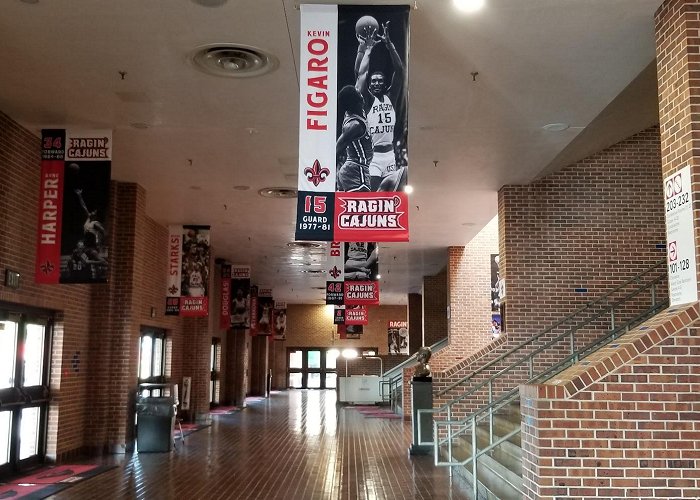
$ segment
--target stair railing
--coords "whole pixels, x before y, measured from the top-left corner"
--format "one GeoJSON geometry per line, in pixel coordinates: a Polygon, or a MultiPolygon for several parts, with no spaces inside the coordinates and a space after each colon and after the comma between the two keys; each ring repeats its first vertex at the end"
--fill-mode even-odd
{"type": "MultiPolygon", "coordinates": [[[[394,412],[402,405],[403,393],[403,369],[409,367],[416,363],[416,352],[401,363],[389,369],[382,374],[382,379],[380,382],[380,392],[383,402],[389,402],[394,412]]],[[[444,338],[430,346],[431,351],[434,353],[442,349],[448,345],[448,338],[444,338]]]]}
{"type": "MultiPolygon", "coordinates": [[[[541,346],[528,353],[476,386],[438,408],[417,410],[418,445],[434,445],[435,466],[467,465],[471,460],[475,478],[477,458],[521,431],[517,429],[506,436],[494,441],[494,412],[518,398],[518,385],[494,399],[494,385],[500,378],[516,369],[527,365],[529,383],[546,380],[567,367],[577,362],[643,321],[654,315],[667,306],[667,300],[658,301],[656,288],[666,277],[665,261],[662,261],[631,279],[569,316],[493,360],[463,379],[438,393],[442,394],[473,378],[498,362],[524,349],[576,316],[588,311],[596,304],[605,304],[602,310],[558,335],[541,346]],[[453,460],[452,446],[454,439],[471,430],[473,446],[476,446],[476,425],[488,418],[489,445],[482,450],[474,450],[472,457],[460,463],[453,460]],[[534,373],[534,357],[568,336],[570,340],[570,355],[537,374],[534,373]],[[621,325],[616,324],[614,311],[646,290],[650,290],[651,298],[651,307],[621,325]],[[610,327],[607,333],[580,349],[576,350],[574,341],[575,333],[609,313],[611,318],[610,327]],[[464,419],[453,420],[452,415],[452,407],[485,387],[488,394],[488,404],[464,419]],[[642,278],[655,270],[663,270],[660,274],[611,304],[603,301],[633,282],[639,284],[642,278]],[[433,419],[433,440],[425,440],[421,433],[421,418],[446,412],[446,418],[442,420],[433,419]],[[440,460],[441,447],[446,447],[447,460],[440,460]],[[445,427],[444,438],[440,437],[441,427],[445,427]]],[[[477,481],[473,481],[476,489],[477,481]]]]}

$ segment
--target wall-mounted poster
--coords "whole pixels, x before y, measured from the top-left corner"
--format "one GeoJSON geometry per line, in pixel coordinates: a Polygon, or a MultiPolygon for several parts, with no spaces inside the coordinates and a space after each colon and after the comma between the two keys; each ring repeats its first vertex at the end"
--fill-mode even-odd
{"type": "Polygon", "coordinates": [[[389,321],[388,326],[388,350],[389,354],[395,354],[408,355],[409,351],[408,332],[408,321],[389,321]]]}
{"type": "Polygon", "coordinates": [[[500,312],[500,281],[499,258],[499,254],[491,254],[490,259],[491,283],[491,310],[494,312],[500,312]]]}
{"type": "Polygon", "coordinates": [[[73,283],[105,283],[108,279],[108,249],[106,239],[107,235],[111,170],[112,138],[110,130],[82,131],[58,129],[44,129],[42,133],[42,159],[41,163],[38,230],[35,281],[42,284],[73,283]]]}
{"type": "Polygon", "coordinates": [[[174,225],[170,227],[169,248],[169,261],[168,284],[165,315],[196,316],[208,316],[208,299],[210,252],[210,226],[190,225],[174,225]]]}
{"type": "Polygon", "coordinates": [[[408,241],[408,198],[403,189],[407,182],[408,162],[408,41],[410,7],[406,5],[301,5],[301,46],[300,139],[296,239],[331,241],[408,241]]]}

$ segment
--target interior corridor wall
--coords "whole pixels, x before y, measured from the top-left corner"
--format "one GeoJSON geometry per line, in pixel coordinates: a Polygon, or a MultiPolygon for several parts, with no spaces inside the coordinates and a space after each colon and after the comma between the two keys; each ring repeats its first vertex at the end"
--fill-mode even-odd
{"type": "MultiPolygon", "coordinates": [[[[172,381],[181,383],[183,368],[184,319],[163,314],[167,267],[168,229],[146,215],[146,190],[135,184],[112,182],[110,207],[111,225],[107,228],[111,264],[109,284],[88,285],[35,285],[34,273],[40,166],[40,139],[0,112],[0,216],[3,220],[0,231],[0,274],[8,268],[21,274],[20,289],[10,289],[0,282],[0,301],[7,305],[21,305],[53,311],[56,319],[53,338],[51,376],[52,399],[49,417],[48,456],[63,458],[86,452],[123,451],[133,445],[133,411],[137,385],[140,328],[144,325],[163,329],[167,332],[167,374],[172,381]],[[76,369],[71,362],[79,359],[76,369]]],[[[198,341],[202,348],[197,370],[206,387],[206,394],[197,393],[204,411],[208,403],[209,349],[212,335],[219,332],[206,320],[198,332],[198,341]]]]}
{"type": "Polygon", "coordinates": [[[592,300],[665,258],[665,224],[658,127],[652,127],[558,172],[525,186],[504,186],[499,193],[499,232],[501,252],[501,272],[506,281],[507,335],[511,341],[528,338],[592,300]],[[576,292],[577,287],[588,289],[585,293],[576,292]]]}

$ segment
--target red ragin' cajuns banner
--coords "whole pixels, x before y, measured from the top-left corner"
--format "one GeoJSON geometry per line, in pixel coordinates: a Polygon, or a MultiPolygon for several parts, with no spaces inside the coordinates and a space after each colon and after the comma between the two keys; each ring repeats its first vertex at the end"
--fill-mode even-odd
{"type": "Polygon", "coordinates": [[[344,247],[345,262],[344,267],[344,294],[343,299],[345,305],[378,305],[379,301],[378,262],[378,252],[379,248],[377,243],[359,242],[345,242],[344,247]]]}
{"type": "Polygon", "coordinates": [[[368,311],[366,307],[362,306],[346,306],[345,315],[345,325],[368,325],[368,311]]]}
{"type": "Polygon", "coordinates": [[[326,304],[340,306],[344,304],[344,243],[340,242],[331,242],[328,246],[328,257],[326,261],[326,271],[327,275],[326,288],[326,304]]]}
{"type": "Polygon", "coordinates": [[[409,240],[408,201],[404,188],[407,182],[408,158],[407,127],[408,26],[409,6],[343,5],[315,5],[301,5],[301,48],[300,141],[297,215],[295,236],[297,240],[402,242],[409,240]]]}
{"type": "Polygon", "coordinates": [[[193,316],[208,316],[209,265],[210,261],[210,226],[190,225],[171,225],[169,229],[169,260],[168,283],[165,315],[193,316]]]}
{"type": "Polygon", "coordinates": [[[219,325],[219,329],[229,329],[231,322],[231,280],[232,268],[231,264],[224,263],[221,267],[221,287],[219,325]]]}
{"type": "Polygon", "coordinates": [[[43,129],[42,134],[42,152],[35,282],[42,284],[73,283],[103,283],[108,281],[109,265],[106,238],[108,223],[112,146],[112,134],[110,130],[81,131],[58,129],[43,129]]]}

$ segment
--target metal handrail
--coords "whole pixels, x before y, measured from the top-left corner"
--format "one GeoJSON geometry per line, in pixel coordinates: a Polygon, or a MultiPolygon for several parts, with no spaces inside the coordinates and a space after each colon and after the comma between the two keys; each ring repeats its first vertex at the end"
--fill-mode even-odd
{"type": "MultiPolygon", "coordinates": [[[[559,373],[569,366],[584,359],[595,352],[604,345],[615,339],[618,334],[623,331],[629,331],[631,325],[638,324],[652,316],[669,305],[667,300],[653,306],[629,321],[610,331],[605,335],[597,339],[553,365],[537,375],[523,383],[528,384],[546,380],[559,373]]],[[[519,392],[519,386],[516,386],[500,396],[495,400],[472,413],[469,417],[459,420],[434,420],[434,435],[437,436],[438,426],[445,426],[462,425],[464,430],[470,429],[469,424],[476,418],[477,422],[486,419],[486,413],[492,413],[517,399],[519,392]]],[[[446,443],[449,437],[429,443],[420,444],[434,444],[437,458],[437,450],[440,444],[446,443]]],[[[483,452],[488,452],[502,442],[502,438],[484,448],[483,452]]],[[[441,463],[435,465],[465,465],[471,460],[467,458],[465,462],[441,463]]],[[[461,432],[451,433],[452,438],[458,436],[461,432]]],[[[429,413],[429,410],[417,410],[421,412],[429,413]]]]}
{"type": "MultiPolygon", "coordinates": [[[[659,283],[664,276],[659,276],[651,282],[632,292],[622,299],[611,305],[606,309],[599,312],[582,323],[572,327],[538,348],[531,353],[523,356],[487,379],[473,387],[459,396],[437,408],[429,409],[429,413],[439,413],[448,409],[448,408],[472,395],[479,390],[485,387],[492,385],[494,380],[520,366],[525,362],[557,343],[566,337],[571,337],[580,329],[587,326],[607,313],[620,305],[659,283]]],[[[502,356],[496,359],[506,359],[502,356]]]]}
{"type": "MultiPolygon", "coordinates": [[[[666,261],[662,260],[644,271],[625,282],[593,301],[588,303],[546,329],[539,333],[515,346],[505,353],[482,366],[473,372],[436,393],[436,396],[440,396],[465,382],[524,347],[531,344],[550,332],[582,313],[601,303],[618,291],[632,283],[637,282],[643,277],[662,266],[665,268],[666,261]]],[[[608,309],[615,306],[608,305],[608,309]]]]}
{"type": "MultiPolygon", "coordinates": [[[[415,361],[417,353],[414,353],[409,357],[405,360],[399,364],[389,369],[384,373],[383,373],[382,377],[386,377],[390,374],[395,371],[401,371],[410,364],[415,361]]],[[[448,343],[449,339],[447,338],[442,339],[430,346],[430,348],[433,354],[438,351],[444,348],[448,343]]]]}
{"type": "MultiPolygon", "coordinates": [[[[465,466],[471,462],[473,479],[473,493],[476,499],[478,484],[477,462],[479,457],[493,450],[507,440],[521,432],[521,427],[494,441],[493,436],[493,422],[494,412],[519,398],[519,385],[505,392],[494,400],[492,390],[493,381],[517,366],[522,366],[544,350],[562,339],[569,334],[573,335],[579,328],[575,328],[561,334],[551,341],[526,355],[506,368],[493,375],[479,386],[471,389],[470,393],[489,385],[489,403],[475,411],[468,418],[454,421],[451,416],[451,405],[465,397],[463,396],[447,403],[447,420],[433,420],[433,442],[423,442],[420,431],[421,427],[420,422],[423,414],[436,413],[436,409],[417,410],[418,445],[433,444],[435,466],[465,466]],[[472,455],[463,461],[452,461],[452,440],[470,430],[472,435],[472,455]],[[477,444],[476,431],[477,424],[489,418],[489,444],[479,451],[477,444]],[[447,443],[447,461],[440,461],[439,448],[447,443]],[[439,427],[447,427],[446,438],[440,439],[439,427]]],[[[625,332],[656,314],[668,305],[668,300],[657,302],[656,293],[656,286],[666,275],[664,273],[630,293],[625,297],[608,306],[606,310],[596,315],[595,320],[605,312],[611,311],[648,289],[651,289],[652,305],[647,309],[621,325],[612,327],[607,333],[577,350],[572,347],[572,353],[568,356],[536,375],[531,374],[526,384],[544,381],[548,379],[600,349],[604,345],[615,339],[620,332],[625,332]]],[[[593,320],[589,319],[581,327],[587,325],[593,320]]],[[[512,485],[515,489],[520,490],[516,485],[512,485]]]]}

